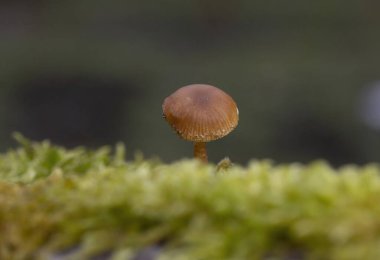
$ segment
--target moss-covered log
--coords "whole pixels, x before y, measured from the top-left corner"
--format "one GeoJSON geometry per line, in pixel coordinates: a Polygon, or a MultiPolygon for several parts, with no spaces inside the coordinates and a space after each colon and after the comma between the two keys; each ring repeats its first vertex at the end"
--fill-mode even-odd
{"type": "Polygon", "coordinates": [[[136,255],[154,255],[154,259],[360,259],[380,259],[380,169],[378,165],[350,166],[336,169],[323,162],[317,162],[307,165],[296,164],[276,165],[268,161],[252,161],[247,167],[235,166],[217,171],[217,167],[211,164],[205,165],[193,160],[184,160],[168,165],[155,160],[145,160],[138,158],[132,161],[124,161],[124,147],[118,146],[113,153],[107,147],[94,151],[80,148],[69,150],[51,145],[47,142],[33,143],[19,137],[23,146],[0,156],[0,259],[89,259],[96,256],[103,256],[97,259],[137,259],[136,255]]]}

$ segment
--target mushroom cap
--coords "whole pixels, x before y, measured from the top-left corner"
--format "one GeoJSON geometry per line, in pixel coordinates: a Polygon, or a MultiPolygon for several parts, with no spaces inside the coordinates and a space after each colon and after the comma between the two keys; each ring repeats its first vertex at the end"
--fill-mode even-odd
{"type": "Polygon", "coordinates": [[[232,98],[223,91],[210,85],[202,84],[192,84],[179,89],[165,99],[162,108],[164,117],[167,121],[175,130],[179,136],[186,140],[196,142],[207,142],[221,138],[228,134],[237,126],[239,117],[239,112],[236,104],[232,98]]]}

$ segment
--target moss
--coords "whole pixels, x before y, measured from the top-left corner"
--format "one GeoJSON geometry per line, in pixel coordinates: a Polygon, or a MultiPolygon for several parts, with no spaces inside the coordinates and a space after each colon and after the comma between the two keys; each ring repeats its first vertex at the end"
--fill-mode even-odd
{"type": "Polygon", "coordinates": [[[96,256],[111,259],[132,259],[137,255],[154,254],[161,259],[285,259],[380,259],[380,169],[378,165],[356,166],[352,165],[336,169],[321,161],[306,165],[296,164],[276,165],[269,161],[253,161],[246,167],[231,165],[218,172],[216,165],[203,165],[193,160],[182,160],[169,165],[155,160],[145,160],[139,157],[132,161],[124,161],[125,152],[123,146],[119,145],[112,154],[111,148],[102,148],[94,151],[81,148],[69,150],[52,145],[48,142],[34,143],[17,136],[23,146],[0,156],[0,259],[50,259],[57,257],[64,259],[89,259],[96,256]]]}

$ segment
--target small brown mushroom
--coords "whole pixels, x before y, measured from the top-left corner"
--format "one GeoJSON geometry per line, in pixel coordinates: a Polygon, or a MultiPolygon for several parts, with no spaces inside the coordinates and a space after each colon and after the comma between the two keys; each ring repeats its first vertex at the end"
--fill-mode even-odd
{"type": "Polygon", "coordinates": [[[230,96],[221,90],[210,85],[202,84],[192,84],[179,89],[165,99],[162,106],[163,111],[163,115],[167,122],[171,125],[181,138],[194,142],[194,156],[207,163],[206,142],[212,141],[223,137],[228,134],[237,126],[239,117],[239,112],[236,104],[230,96]]]}

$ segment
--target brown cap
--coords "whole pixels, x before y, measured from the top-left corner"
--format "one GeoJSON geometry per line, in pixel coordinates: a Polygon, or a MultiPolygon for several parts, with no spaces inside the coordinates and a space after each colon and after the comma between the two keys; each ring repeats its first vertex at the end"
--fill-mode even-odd
{"type": "Polygon", "coordinates": [[[193,84],[181,88],[165,99],[162,107],[164,117],[171,126],[175,129],[179,136],[186,140],[196,142],[206,142],[218,139],[223,137],[232,131],[238,124],[239,113],[235,102],[230,96],[221,90],[210,85],[202,84],[193,84]]]}

